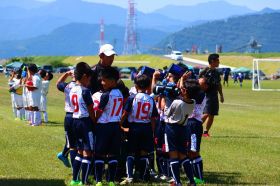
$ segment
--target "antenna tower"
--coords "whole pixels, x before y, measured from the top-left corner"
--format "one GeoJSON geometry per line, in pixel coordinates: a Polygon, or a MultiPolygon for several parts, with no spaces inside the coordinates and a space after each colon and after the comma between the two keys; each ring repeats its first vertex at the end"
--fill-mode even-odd
{"type": "Polygon", "coordinates": [[[128,0],[128,11],[126,27],[124,42],[124,49],[123,54],[126,55],[130,55],[137,54],[138,52],[138,46],[136,28],[136,17],[135,4],[134,0],[128,0]]]}
{"type": "Polygon", "coordinates": [[[102,46],[104,43],[105,45],[104,40],[105,37],[104,32],[104,19],[102,18],[100,22],[100,41],[99,45],[102,46]]]}

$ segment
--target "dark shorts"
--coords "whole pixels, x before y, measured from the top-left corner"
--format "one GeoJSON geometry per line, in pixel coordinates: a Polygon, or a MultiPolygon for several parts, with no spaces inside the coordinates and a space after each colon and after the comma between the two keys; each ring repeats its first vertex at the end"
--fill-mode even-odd
{"type": "Polygon", "coordinates": [[[89,117],[87,118],[74,119],[74,125],[77,142],[77,146],[78,150],[81,150],[94,151],[94,142],[93,125],[92,121],[89,117]]]}
{"type": "Polygon", "coordinates": [[[147,124],[141,123],[131,123],[129,124],[128,141],[128,149],[129,154],[137,154],[141,151],[146,151],[144,152],[150,153],[154,151],[153,134],[152,127],[151,123],[147,124]]]}
{"type": "Polygon", "coordinates": [[[204,113],[211,115],[218,115],[219,109],[219,103],[218,96],[207,96],[206,99],[206,104],[204,109],[204,113]]]}
{"type": "Polygon", "coordinates": [[[197,120],[193,118],[189,118],[186,127],[187,132],[188,130],[190,134],[190,150],[195,152],[199,152],[200,150],[201,138],[203,133],[203,129],[202,122],[197,120]]]}
{"type": "Polygon", "coordinates": [[[76,148],[77,146],[77,142],[76,137],[74,131],[73,117],[72,119],[73,114],[71,113],[66,113],[64,120],[64,127],[66,142],[66,146],[69,148],[76,148]]]}
{"type": "Polygon", "coordinates": [[[155,142],[156,150],[159,152],[165,152],[165,142],[164,138],[165,130],[165,122],[163,121],[159,121],[157,124],[155,131],[155,142]]]}
{"type": "Polygon", "coordinates": [[[165,137],[166,151],[168,152],[177,151],[181,153],[186,154],[189,150],[189,143],[190,145],[189,137],[190,135],[186,129],[186,127],[181,125],[173,124],[166,124],[165,133],[165,137]]]}
{"type": "Polygon", "coordinates": [[[114,155],[118,156],[120,154],[121,140],[121,133],[119,125],[119,123],[110,123],[102,124],[98,123],[96,126],[96,138],[95,151],[97,155],[114,155]]]}

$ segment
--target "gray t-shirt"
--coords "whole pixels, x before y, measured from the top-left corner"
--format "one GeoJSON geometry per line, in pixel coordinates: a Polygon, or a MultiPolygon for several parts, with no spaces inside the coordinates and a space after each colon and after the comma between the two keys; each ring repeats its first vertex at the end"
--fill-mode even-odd
{"type": "Polygon", "coordinates": [[[187,124],[187,120],[189,115],[191,115],[194,109],[195,104],[195,100],[192,100],[192,103],[187,103],[182,100],[177,99],[173,101],[171,105],[165,112],[166,117],[165,122],[171,124],[178,124],[184,126],[187,124]]]}

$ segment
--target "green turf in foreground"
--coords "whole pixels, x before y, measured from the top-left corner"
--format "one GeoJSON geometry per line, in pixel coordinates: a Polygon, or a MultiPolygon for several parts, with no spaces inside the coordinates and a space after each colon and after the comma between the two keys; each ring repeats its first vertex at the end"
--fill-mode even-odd
{"type": "MultiPolygon", "coordinates": [[[[251,91],[251,81],[245,81],[243,89],[237,86],[233,86],[231,81],[230,87],[224,89],[225,99],[225,103],[221,105],[220,112],[220,116],[216,118],[215,122],[211,131],[212,138],[207,139],[203,138],[202,145],[202,155],[204,160],[206,185],[278,185],[280,181],[280,127],[279,123],[280,107],[280,92],[255,92],[251,91]]],[[[55,82],[57,77],[52,81],[49,96],[49,117],[51,122],[49,125],[40,127],[28,127],[25,123],[14,121],[11,111],[10,96],[7,90],[7,81],[1,73],[0,78],[0,145],[1,149],[0,154],[1,159],[0,168],[0,186],[50,186],[67,185],[71,179],[71,170],[64,167],[61,162],[57,160],[56,155],[62,148],[64,144],[63,119],[64,115],[63,106],[63,95],[55,89],[55,82]]]]}

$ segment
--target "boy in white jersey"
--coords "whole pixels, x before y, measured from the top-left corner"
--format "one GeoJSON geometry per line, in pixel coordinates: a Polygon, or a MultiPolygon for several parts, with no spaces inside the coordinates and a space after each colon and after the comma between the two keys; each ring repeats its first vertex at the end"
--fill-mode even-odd
{"type": "Polygon", "coordinates": [[[93,108],[93,102],[91,97],[90,90],[86,88],[89,84],[91,76],[91,69],[88,64],[84,62],[79,62],[76,66],[74,73],[76,81],[76,85],[71,89],[70,94],[71,106],[73,109],[73,119],[74,131],[77,141],[77,146],[78,152],[72,165],[73,169],[73,178],[70,184],[72,185],[83,184],[83,185],[88,184],[88,176],[90,172],[91,168],[91,162],[93,154],[94,146],[94,140],[93,129],[95,118],[93,108]],[[82,178],[80,184],[79,174],[80,170],[82,173],[82,178]]]}
{"type": "Polygon", "coordinates": [[[21,72],[20,70],[15,73],[14,71],[11,78],[12,85],[11,83],[10,88],[10,90],[9,90],[13,95],[13,101],[15,105],[16,109],[16,120],[20,120],[24,119],[24,115],[23,102],[22,97],[21,76],[21,72]]]}
{"type": "Polygon", "coordinates": [[[65,73],[58,79],[58,80],[56,84],[58,90],[64,93],[65,99],[65,109],[64,109],[66,113],[64,120],[64,124],[65,138],[66,140],[63,151],[57,154],[57,158],[63,162],[66,167],[71,167],[72,164],[73,165],[76,155],[76,150],[77,146],[76,141],[77,141],[74,134],[73,117],[73,113],[74,109],[71,107],[70,92],[71,90],[75,85],[74,71],[69,71],[65,73]],[[69,78],[67,77],[72,77],[70,82],[66,84],[66,80],[69,78]],[[68,154],[70,154],[71,164],[70,166],[70,164],[68,158],[68,154]]]}
{"type": "Polygon", "coordinates": [[[171,172],[175,182],[172,184],[178,186],[182,185],[180,178],[180,163],[184,168],[185,172],[189,180],[191,185],[196,185],[193,177],[193,173],[190,161],[187,156],[189,149],[189,142],[187,130],[185,128],[186,123],[187,125],[188,118],[193,112],[195,101],[190,98],[197,94],[200,89],[197,81],[186,80],[186,81],[181,83],[180,90],[181,88],[181,94],[182,98],[174,100],[171,105],[166,112],[166,120],[165,118],[166,126],[165,130],[166,136],[165,140],[166,146],[166,151],[169,152],[171,172]]]}
{"type": "Polygon", "coordinates": [[[53,74],[50,72],[46,72],[46,76],[43,79],[42,83],[42,87],[40,103],[40,110],[43,114],[44,122],[47,123],[48,123],[48,119],[47,106],[47,95],[49,90],[49,86],[50,82],[53,78],[53,74]]]}
{"type": "Polygon", "coordinates": [[[97,114],[96,136],[95,159],[95,174],[97,186],[102,186],[102,178],[105,160],[107,157],[108,163],[108,177],[109,186],[114,186],[115,177],[117,168],[118,160],[117,160],[120,153],[120,128],[119,123],[121,119],[123,104],[123,96],[119,89],[117,89],[117,82],[119,78],[119,72],[114,68],[110,67],[105,70],[107,71],[102,71],[101,76],[101,83],[103,87],[104,91],[100,99],[100,103],[98,107],[97,114]]]}
{"type": "Polygon", "coordinates": [[[127,177],[120,185],[131,183],[133,179],[133,173],[135,156],[140,153],[140,164],[139,162],[140,170],[140,179],[147,181],[148,177],[149,169],[149,160],[148,153],[154,151],[153,140],[153,135],[158,114],[155,102],[152,97],[145,93],[149,88],[150,90],[151,82],[150,78],[145,75],[138,75],[134,80],[135,86],[137,90],[137,94],[130,96],[126,102],[124,107],[124,111],[121,122],[121,127],[126,118],[128,118],[129,128],[123,128],[124,131],[128,132],[128,154],[126,163],[127,173],[127,177]]]}
{"type": "Polygon", "coordinates": [[[27,88],[29,92],[29,96],[28,100],[30,109],[30,121],[32,126],[37,126],[41,125],[41,114],[39,110],[40,105],[41,91],[42,86],[42,82],[41,78],[37,72],[38,72],[38,68],[37,68],[36,64],[29,64],[28,69],[28,80],[29,80],[25,85],[27,88]]]}

